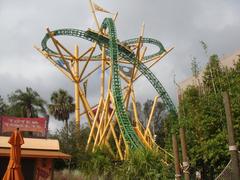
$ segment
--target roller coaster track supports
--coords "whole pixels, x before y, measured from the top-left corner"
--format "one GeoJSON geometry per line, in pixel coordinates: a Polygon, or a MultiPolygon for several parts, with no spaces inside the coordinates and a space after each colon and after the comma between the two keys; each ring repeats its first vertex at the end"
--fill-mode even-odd
{"type": "MultiPolygon", "coordinates": [[[[105,69],[106,63],[106,53],[105,48],[106,47],[102,46],[102,55],[101,59],[102,61],[101,66],[102,64],[101,69],[101,93],[100,91],[101,95],[100,95],[104,100],[105,94],[104,90],[105,88],[105,71],[106,67],[105,69]]],[[[99,129],[100,131],[100,136],[102,135],[104,128],[104,127],[106,123],[105,121],[107,120],[106,117],[108,117],[108,111],[109,107],[107,106],[105,110],[105,112],[103,109],[103,113],[105,113],[105,119],[104,116],[100,119],[100,122],[103,121],[102,123],[102,127],[101,125],[99,129]]],[[[105,102],[109,104],[109,100],[105,100],[108,102],[105,102]]],[[[109,88],[108,91],[109,92],[110,92],[109,88]]],[[[110,80],[111,82],[111,79],[110,80]]]]}
{"type": "Polygon", "coordinates": [[[134,90],[133,89],[131,94],[132,100],[132,102],[134,114],[134,116],[136,127],[138,127],[140,130],[140,121],[138,115],[136,101],[134,90]]]}
{"type": "Polygon", "coordinates": [[[111,114],[108,118],[106,125],[104,128],[103,132],[100,138],[98,145],[100,146],[104,139],[106,139],[106,136],[105,136],[107,132],[109,129],[110,123],[112,123],[113,116],[115,112],[115,109],[114,109],[111,114]]]}
{"type": "Polygon", "coordinates": [[[88,50],[90,50],[90,54],[86,61],[86,63],[85,63],[83,68],[79,76],[79,82],[81,82],[82,78],[83,75],[87,67],[87,66],[89,63],[92,57],[94,51],[96,47],[96,43],[93,44],[95,45],[91,46],[93,47],[88,50]]]}
{"type": "Polygon", "coordinates": [[[97,19],[96,13],[94,7],[94,6],[91,0],[89,0],[91,11],[95,22],[99,31],[100,31],[100,28],[99,23],[97,19]]]}
{"type": "Polygon", "coordinates": [[[79,62],[79,47],[77,46],[75,46],[75,52],[74,56],[75,54],[74,69],[74,76],[76,81],[74,81],[75,93],[75,110],[76,126],[79,130],[80,128],[80,108],[79,93],[78,94],[79,90],[79,62]]]}
{"type": "Polygon", "coordinates": [[[104,98],[104,93],[105,79],[105,71],[106,67],[105,69],[106,61],[105,47],[103,45],[102,50],[102,58],[101,56],[102,60],[101,73],[101,97],[104,98]]]}
{"type": "Polygon", "coordinates": [[[147,133],[149,130],[151,122],[153,118],[153,116],[155,109],[159,96],[156,96],[154,99],[152,106],[152,107],[149,117],[147,125],[144,133],[144,136],[146,139],[147,133]]]}
{"type": "Polygon", "coordinates": [[[34,47],[36,50],[49,60],[49,62],[53,64],[56,68],[64,74],[69,80],[74,81],[73,79],[68,72],[64,69],[60,67],[59,66],[48,53],[41,50],[39,49],[41,48],[34,47]]]}
{"type": "Polygon", "coordinates": [[[110,127],[112,135],[113,135],[114,139],[118,152],[119,155],[121,160],[125,159],[124,158],[121,148],[121,145],[118,141],[116,133],[114,129],[114,125],[111,123],[110,122],[110,127]]]}
{"type": "Polygon", "coordinates": [[[96,128],[96,123],[98,119],[100,111],[101,108],[103,103],[102,102],[102,97],[100,97],[99,103],[97,104],[99,104],[97,108],[97,109],[93,122],[90,132],[87,143],[86,148],[86,150],[88,150],[90,143],[94,132],[95,126],[96,128]]]}
{"type": "Polygon", "coordinates": [[[103,109],[101,111],[102,113],[100,118],[98,119],[100,123],[99,124],[96,136],[93,147],[93,151],[95,150],[98,140],[98,138],[99,140],[102,133],[100,132],[104,131],[101,129],[104,129],[104,117],[106,117],[107,111],[108,107],[109,109],[108,103],[109,105],[110,96],[110,92],[108,92],[106,99],[104,103],[103,109]]]}
{"type": "MultiPolygon", "coordinates": [[[[157,63],[165,56],[174,49],[172,48],[171,48],[165,52],[161,55],[160,54],[160,58],[152,63],[152,64],[148,66],[149,69],[155,65],[157,63]]],[[[136,75],[136,79],[135,77],[133,81],[134,82],[138,79],[144,74],[140,73],[137,77],[136,75]]],[[[126,88],[128,87],[124,87],[124,89],[126,88]]]]}
{"type": "MultiPolygon", "coordinates": [[[[87,114],[86,112],[86,117],[87,117],[90,128],[92,128],[93,125],[92,124],[91,119],[92,121],[95,117],[93,112],[83,92],[81,88],[79,86],[79,96],[85,109],[89,112],[87,114]]],[[[106,145],[108,148],[110,153],[114,156],[114,154],[110,145],[107,140],[106,145]]],[[[96,137],[94,133],[94,131],[92,136],[94,140],[96,137]]],[[[97,129],[99,125],[97,121],[96,124],[97,129]]]]}
{"type": "MultiPolygon", "coordinates": [[[[121,42],[118,40],[114,21],[110,18],[105,18],[99,31],[88,30],[84,31],[76,29],[61,29],[47,33],[42,41],[42,49],[49,54],[55,56],[56,62],[60,61],[66,65],[58,64],[60,66],[71,75],[72,79],[81,83],[86,76],[80,80],[73,75],[68,63],[70,57],[74,60],[78,59],[68,51],[53,37],[58,36],[73,36],[90,41],[99,45],[100,49],[105,48],[108,59],[107,61],[111,64],[105,64],[111,69],[113,74],[112,79],[112,84],[110,92],[111,99],[111,103],[114,103],[115,111],[115,115],[113,119],[113,123],[109,123],[110,129],[107,134],[107,137],[103,140],[107,145],[109,137],[108,134],[115,136],[114,125],[117,121],[121,132],[121,136],[125,144],[126,155],[129,150],[144,149],[145,147],[135,132],[131,124],[131,122],[128,116],[126,106],[128,106],[128,102],[126,103],[123,97],[124,92],[121,85],[121,73],[119,73],[119,65],[121,62],[134,66],[134,71],[131,77],[127,91],[132,92],[132,83],[142,75],[137,76],[137,71],[140,71],[151,84],[161,98],[167,110],[176,113],[176,109],[167,92],[157,78],[145,64],[148,60],[151,64],[155,64],[151,62],[155,57],[157,62],[166,52],[161,42],[151,38],[145,38],[141,36],[141,38],[136,38],[121,42]],[[160,49],[155,53],[150,55],[144,56],[144,51],[141,56],[140,48],[143,43],[150,44],[157,46],[160,49]],[[57,53],[47,47],[47,42],[51,38],[57,49],[57,53]],[[139,47],[136,54],[128,47],[136,45],[139,47]],[[63,54],[61,50],[64,50],[67,55],[63,54]],[[103,34],[104,30],[109,34],[103,34]]],[[[94,113],[93,113],[89,103],[79,85],[79,91],[78,93],[86,113],[90,128],[92,128],[92,122],[95,117],[94,113]]],[[[97,137],[93,131],[92,135],[93,139],[96,139],[96,144],[101,144],[100,141],[108,122],[108,113],[101,112],[105,118],[106,122],[101,122],[102,124],[95,122],[95,127],[100,129],[97,137]]],[[[93,56],[94,61],[100,61],[97,59],[101,59],[101,56],[93,56]]],[[[126,100],[131,97],[127,92],[126,100]]],[[[102,71],[108,67],[101,67],[102,71]]],[[[102,58],[104,55],[105,51],[102,52],[102,58]]],[[[118,139],[114,137],[118,142],[121,138],[118,139]]],[[[87,61],[85,56],[84,61],[87,61]]],[[[103,100],[105,102],[104,97],[103,100]]],[[[120,146],[119,142],[118,146],[120,146]]]]}

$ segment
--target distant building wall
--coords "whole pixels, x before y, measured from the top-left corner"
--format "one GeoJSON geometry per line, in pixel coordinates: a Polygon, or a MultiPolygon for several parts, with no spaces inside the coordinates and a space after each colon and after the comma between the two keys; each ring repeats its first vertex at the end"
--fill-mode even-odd
{"type": "MultiPolygon", "coordinates": [[[[190,77],[179,83],[178,83],[179,85],[178,94],[180,94],[186,90],[186,88],[190,85],[196,86],[199,82],[202,82],[202,78],[204,74],[205,69],[203,69],[199,74],[198,79],[197,79],[193,76],[190,77]]],[[[234,65],[238,60],[240,56],[240,49],[238,50],[234,53],[232,55],[228,56],[225,57],[220,60],[220,65],[223,66],[228,67],[230,68],[234,66],[234,65]]]]}

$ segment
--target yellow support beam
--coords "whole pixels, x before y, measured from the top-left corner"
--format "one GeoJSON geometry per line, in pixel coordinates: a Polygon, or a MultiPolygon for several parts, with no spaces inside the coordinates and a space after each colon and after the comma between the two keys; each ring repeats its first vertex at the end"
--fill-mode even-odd
{"type": "Polygon", "coordinates": [[[108,121],[104,129],[99,141],[98,145],[102,145],[101,144],[104,138],[109,127],[114,115],[115,111],[115,109],[114,109],[111,114],[109,118],[108,116],[108,121]]]}
{"type": "Polygon", "coordinates": [[[41,53],[43,56],[47,58],[47,60],[48,60],[55,66],[56,66],[57,69],[61,71],[64,75],[72,81],[73,81],[72,77],[70,76],[68,72],[61,68],[59,66],[52,58],[51,55],[50,55],[46,52],[39,49],[41,48],[35,47],[34,47],[37,51],[41,53]]]}
{"type": "Polygon", "coordinates": [[[150,114],[146,128],[144,134],[144,138],[146,138],[147,134],[150,130],[149,129],[153,116],[155,109],[159,96],[156,96],[154,99],[154,100],[150,114]]]}
{"type": "Polygon", "coordinates": [[[134,113],[134,117],[135,121],[137,127],[139,127],[139,119],[137,110],[136,101],[134,90],[132,90],[131,97],[132,97],[132,101],[134,113]]]}
{"type": "Polygon", "coordinates": [[[96,16],[95,11],[93,4],[91,0],[89,0],[91,11],[93,15],[94,19],[95,22],[99,31],[100,31],[100,28],[99,23],[96,16]]]}
{"type": "Polygon", "coordinates": [[[117,147],[118,152],[121,160],[123,160],[124,159],[121,149],[120,145],[118,143],[117,136],[114,129],[114,126],[110,123],[111,132],[112,132],[115,142],[115,143],[117,147]]]}
{"type": "Polygon", "coordinates": [[[86,69],[88,64],[89,64],[90,61],[94,51],[96,47],[96,43],[94,43],[94,45],[91,49],[90,47],[91,50],[90,55],[87,60],[85,64],[84,65],[83,69],[82,69],[80,74],[79,77],[79,83],[82,78],[83,74],[84,73],[86,69]]]}
{"type": "Polygon", "coordinates": [[[97,144],[97,142],[100,136],[100,131],[102,131],[102,127],[103,123],[104,120],[102,119],[106,116],[104,116],[106,112],[106,109],[110,107],[109,106],[110,93],[108,93],[107,96],[106,101],[104,103],[104,107],[103,107],[101,116],[99,120],[100,122],[98,128],[98,129],[94,143],[93,147],[93,151],[94,151],[97,144]]]}
{"type": "MultiPolygon", "coordinates": [[[[76,81],[75,77],[71,69],[72,68],[70,68],[68,63],[64,57],[64,56],[59,47],[58,48],[58,44],[61,48],[62,45],[53,37],[52,33],[49,29],[48,27],[47,30],[47,31],[55,46],[57,50],[60,55],[62,60],[63,60],[65,65],[66,65],[67,69],[71,75],[73,80],[76,81]]],[[[73,58],[75,58],[74,55],[73,58]]]]}
{"type": "Polygon", "coordinates": [[[85,76],[84,77],[80,79],[80,82],[84,81],[86,79],[95,72],[102,66],[100,65],[99,65],[95,68],[85,76]]]}
{"type": "Polygon", "coordinates": [[[106,59],[105,48],[103,45],[102,49],[102,53],[101,60],[102,58],[101,71],[101,97],[104,98],[104,94],[105,80],[105,68],[106,60],[105,62],[106,59]]]}
{"type": "Polygon", "coordinates": [[[99,116],[100,110],[102,106],[103,100],[101,96],[100,98],[99,105],[96,112],[95,118],[94,118],[92,126],[90,132],[87,143],[86,148],[86,150],[88,150],[92,137],[96,124],[97,121],[99,116]]]}
{"type": "MultiPolygon", "coordinates": [[[[79,82],[77,81],[74,81],[75,93],[75,113],[76,123],[76,127],[80,129],[80,108],[79,93],[78,94],[79,90],[79,82]]],[[[75,46],[75,54],[74,54],[76,59],[74,63],[74,76],[76,80],[80,79],[79,78],[79,63],[78,59],[79,53],[79,47],[77,46],[75,46]]]]}

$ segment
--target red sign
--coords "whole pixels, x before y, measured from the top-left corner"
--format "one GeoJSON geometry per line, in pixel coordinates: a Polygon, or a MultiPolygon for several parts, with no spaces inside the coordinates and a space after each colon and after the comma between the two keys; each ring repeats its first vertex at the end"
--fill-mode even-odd
{"type": "Polygon", "coordinates": [[[1,122],[2,132],[11,132],[18,128],[22,131],[41,132],[39,133],[45,134],[46,130],[46,126],[47,120],[46,118],[22,118],[14,117],[2,116],[1,118],[1,122]]]}

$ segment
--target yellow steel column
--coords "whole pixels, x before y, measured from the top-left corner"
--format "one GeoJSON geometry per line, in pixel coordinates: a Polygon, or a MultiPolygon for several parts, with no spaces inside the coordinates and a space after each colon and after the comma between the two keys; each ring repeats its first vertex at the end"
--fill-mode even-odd
{"type": "Polygon", "coordinates": [[[102,60],[101,73],[101,96],[104,100],[104,94],[105,80],[105,63],[106,63],[105,59],[106,57],[105,52],[105,48],[103,45],[102,50],[102,58],[101,56],[102,60]]]}
{"type": "Polygon", "coordinates": [[[79,58],[78,60],[79,52],[79,47],[77,46],[75,46],[75,52],[74,73],[75,78],[74,82],[75,90],[75,110],[76,126],[78,128],[80,128],[80,109],[79,92],[79,58]]]}
{"type": "Polygon", "coordinates": [[[150,133],[148,134],[152,134],[150,132],[150,129],[149,129],[152,119],[153,115],[157,102],[157,101],[159,97],[160,96],[156,96],[154,99],[154,100],[150,114],[146,128],[144,134],[145,139],[146,137],[148,132],[150,133]]]}
{"type": "Polygon", "coordinates": [[[95,11],[93,4],[91,0],[89,0],[90,4],[90,6],[94,19],[95,22],[99,31],[100,31],[100,27],[96,16],[95,11]]]}
{"type": "MultiPolygon", "coordinates": [[[[105,48],[103,45],[102,50],[102,55],[101,60],[102,58],[101,74],[101,96],[103,99],[104,101],[105,91],[104,93],[105,87],[105,59],[106,57],[105,52],[105,48]]],[[[103,125],[99,127],[100,129],[100,137],[102,134],[105,126],[105,122],[106,120],[107,119],[103,118],[100,120],[104,121],[99,123],[103,125]]],[[[107,111],[106,113],[108,113],[107,111]]]]}

